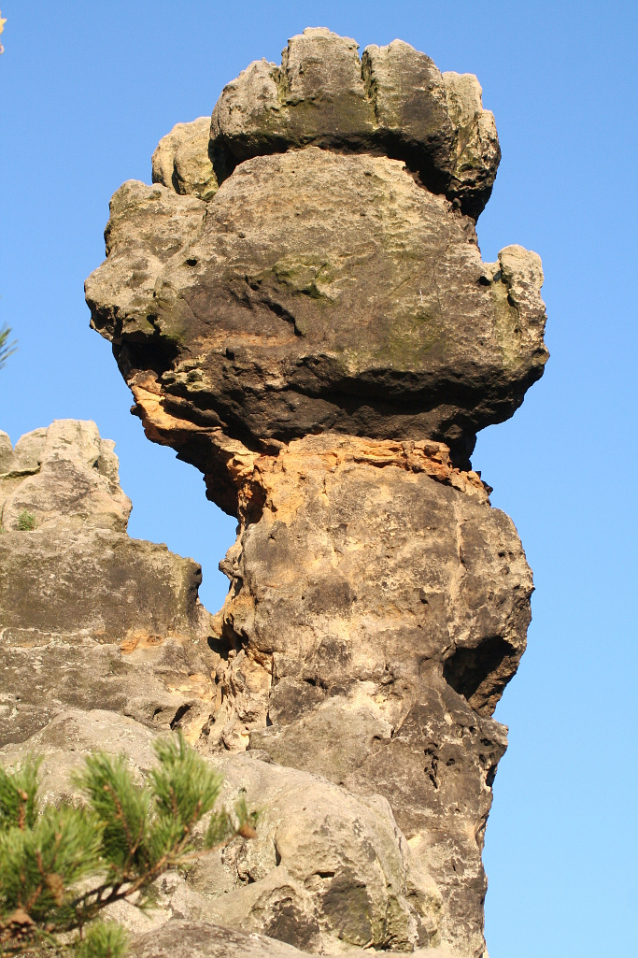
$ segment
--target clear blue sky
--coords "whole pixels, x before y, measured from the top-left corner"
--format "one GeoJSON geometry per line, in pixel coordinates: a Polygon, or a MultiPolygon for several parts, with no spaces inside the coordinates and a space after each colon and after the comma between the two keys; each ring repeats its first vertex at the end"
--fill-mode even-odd
{"type": "Polygon", "coordinates": [[[308,26],[325,25],[366,45],[402,38],[430,55],[441,69],[476,73],[483,85],[485,106],[494,110],[504,156],[493,195],[477,231],[485,260],[509,243],[519,243],[542,254],[551,363],[513,420],[480,436],[473,464],[495,488],[492,500],[516,521],[537,582],[528,651],[496,714],[510,726],[510,748],[498,771],[485,855],[490,882],[487,904],[487,935],[491,958],[634,958],[638,953],[638,860],[636,522],[637,199],[636,195],[638,7],[635,2],[571,0],[382,0],[323,2],[112,0],[2,0],[4,56],[0,57],[1,275],[0,321],[12,326],[21,348],[0,375],[0,425],[15,441],[22,433],[61,417],[94,418],[103,436],[117,440],[123,486],[134,502],[130,532],[198,558],[204,569],[203,599],[212,611],[220,605],[227,585],[215,566],[234,538],[234,523],[206,502],[200,475],[145,439],[106,342],[89,330],[82,280],[101,262],[109,196],[128,177],[150,181],[150,158],[157,141],[176,123],[210,113],[222,87],[254,58],[277,60],[288,37],[308,26]]]}

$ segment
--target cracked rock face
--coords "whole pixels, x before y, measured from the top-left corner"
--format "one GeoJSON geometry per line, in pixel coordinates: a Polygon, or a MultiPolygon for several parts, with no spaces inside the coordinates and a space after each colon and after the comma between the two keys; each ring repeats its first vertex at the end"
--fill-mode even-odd
{"type": "MultiPolygon", "coordinates": [[[[164,876],[158,890],[157,908],[144,917],[129,906],[119,905],[109,913],[137,933],[157,928],[175,916],[206,920],[240,932],[260,932],[309,951],[334,954],[369,947],[408,951],[436,943],[441,902],[436,885],[424,879],[405,839],[397,827],[388,802],[380,797],[359,798],[318,776],[264,761],[251,752],[210,759],[225,776],[223,800],[228,808],[242,793],[250,806],[262,810],[256,839],[248,841],[239,836],[222,850],[200,858],[182,874],[164,876]]],[[[105,710],[70,709],[62,712],[26,742],[0,748],[0,763],[11,768],[33,753],[41,756],[41,795],[44,802],[76,801],[80,797],[72,775],[82,767],[84,757],[97,749],[125,757],[138,772],[146,776],[156,763],[152,745],[158,734],[130,718],[105,710]]]]}
{"type": "Polygon", "coordinates": [[[220,674],[224,699],[209,733],[210,743],[230,750],[255,749],[281,764],[318,773],[359,796],[385,796],[423,874],[435,883],[442,901],[437,921],[442,940],[482,953],[482,903],[487,889],[480,856],[496,768],[506,746],[506,729],[490,717],[523,652],[530,613],[531,575],[511,519],[490,507],[485,488],[475,473],[461,473],[450,465],[446,448],[433,443],[402,443],[320,435],[293,442],[275,456],[261,456],[243,464],[246,515],[240,536],[222,566],[233,582],[222,613],[218,649],[227,662],[220,674]]]}
{"type": "Polygon", "coordinates": [[[507,246],[492,265],[481,261],[474,224],[490,194],[500,156],[493,117],[483,106],[475,77],[440,73],[430,59],[399,41],[358,54],[355,42],[317,28],[291,39],[279,67],[260,60],[224,89],[211,118],[175,126],[153,156],[153,186],[129,180],[112,198],[105,262],[86,282],[92,325],[110,342],[149,439],[170,446],[204,473],[208,498],[239,519],[238,538],[221,565],[232,583],[224,607],[212,621],[208,643],[212,681],[207,720],[197,723],[198,747],[269,798],[269,840],[190,877],[192,895],[219,884],[226,891],[186,914],[260,932],[314,954],[372,947],[387,950],[451,948],[468,958],[486,958],[483,928],[484,874],[480,858],[497,766],[506,746],[506,730],[491,715],[525,648],[533,579],[510,518],[490,507],[489,492],[469,461],[477,430],[511,417],[547,361],[541,259],[519,246],[507,246]],[[286,808],[298,826],[293,844],[286,845],[286,808]],[[325,826],[340,854],[316,844],[325,826]],[[340,813],[328,828],[325,810],[333,804],[340,813]]]}
{"type": "Polygon", "coordinates": [[[95,423],[61,420],[23,436],[12,450],[7,433],[0,433],[0,522],[3,531],[0,540],[0,744],[24,741],[65,708],[112,709],[123,712],[152,727],[167,728],[181,721],[188,736],[196,739],[208,718],[214,687],[210,674],[212,654],[207,646],[211,617],[196,598],[202,570],[193,560],[175,556],[164,546],[130,538],[125,530],[132,505],[120,488],[113,442],[101,439],[95,423]],[[22,528],[26,516],[34,528],[22,528]]]}

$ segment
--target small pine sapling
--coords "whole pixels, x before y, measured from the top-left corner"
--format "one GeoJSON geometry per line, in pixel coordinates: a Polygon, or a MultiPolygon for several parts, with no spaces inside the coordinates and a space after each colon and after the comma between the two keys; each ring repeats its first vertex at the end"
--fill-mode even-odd
{"type": "Polygon", "coordinates": [[[97,753],[88,756],[76,781],[86,800],[84,805],[38,806],[38,759],[28,758],[20,768],[8,771],[0,768],[0,954],[9,956],[27,952],[72,951],[77,958],[123,958],[126,950],[125,932],[118,924],[96,920],[106,907],[124,899],[142,909],[150,905],[153,884],[162,873],[178,867],[239,835],[249,839],[255,836],[256,813],[248,811],[243,797],[231,812],[213,810],[224,779],[190,748],[180,733],[174,738],[155,742],[158,763],[144,785],[135,780],[124,759],[97,753]],[[195,828],[208,813],[211,817],[203,835],[198,839],[195,828]]]}

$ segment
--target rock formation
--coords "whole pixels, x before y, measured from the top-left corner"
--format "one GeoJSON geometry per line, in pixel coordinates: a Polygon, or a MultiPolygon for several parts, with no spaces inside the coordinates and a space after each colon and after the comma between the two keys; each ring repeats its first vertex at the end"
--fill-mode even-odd
{"type": "MultiPolygon", "coordinates": [[[[222,696],[227,675],[217,651],[221,645],[213,619],[197,601],[200,568],[159,546],[130,539],[125,531],[131,504],[119,486],[113,443],[100,438],[94,422],[59,421],[21,437],[13,450],[6,433],[0,433],[0,667],[2,671],[0,761],[13,766],[31,752],[43,756],[41,797],[50,803],[77,798],[71,775],[86,754],[99,749],[126,755],[133,767],[146,775],[154,762],[151,745],[155,735],[178,727],[209,754],[210,726],[226,714],[222,696]]],[[[185,877],[172,875],[161,880],[157,912],[143,919],[129,906],[119,905],[114,916],[141,933],[174,917],[206,920],[239,930],[264,933],[315,952],[334,953],[362,946],[406,950],[439,940],[440,894],[434,882],[421,872],[385,798],[353,793],[315,773],[274,763],[266,750],[217,751],[210,756],[224,772],[227,805],[243,794],[262,813],[256,841],[235,840],[220,856],[200,860],[185,877]]]]}
{"type": "MultiPolygon", "coordinates": [[[[175,126],[153,155],[153,185],[126,182],[112,198],[105,262],[85,284],[94,327],[109,340],[149,439],[170,446],[205,475],[208,498],[239,520],[237,541],[221,564],[231,583],[223,610],[212,618],[197,602],[198,567],[158,546],[131,541],[124,531],[130,505],[118,487],[114,454],[91,424],[59,423],[0,448],[4,535],[0,539],[0,564],[11,587],[0,592],[2,650],[9,680],[3,729],[6,760],[32,746],[56,752],[51,769],[77,762],[72,743],[86,715],[83,749],[107,736],[143,770],[156,730],[181,724],[192,742],[225,772],[229,796],[242,789],[265,811],[257,841],[235,843],[164,888],[158,923],[176,919],[134,943],[138,957],[252,951],[283,958],[293,950],[327,954],[364,948],[487,957],[483,935],[484,872],[480,858],[496,768],[506,746],[506,728],[490,717],[525,648],[532,580],[514,525],[488,502],[490,490],[469,463],[477,430],[510,417],[547,362],[539,256],[511,245],[491,264],[482,263],[474,225],[490,194],[500,156],[494,121],[474,77],[440,73],[430,59],[401,41],[359,53],[355,42],[316,28],[290,40],[280,67],[261,60],[224,89],[211,118],[175,126]],[[23,510],[37,517],[35,532],[20,531],[23,510]]],[[[44,762],[52,795],[64,787],[44,762]]]]}
{"type": "Polygon", "coordinates": [[[211,617],[196,598],[202,570],[195,562],[171,554],[165,546],[131,539],[125,531],[132,504],[120,489],[114,443],[101,439],[94,423],[65,420],[23,436],[12,450],[7,433],[0,433],[0,669],[3,676],[0,703],[0,744],[22,741],[45,726],[49,720],[68,707],[115,709],[157,729],[182,725],[189,738],[197,738],[210,713],[214,684],[210,674],[213,656],[207,644],[211,617]],[[25,516],[30,517],[35,530],[23,529],[25,516]]]}

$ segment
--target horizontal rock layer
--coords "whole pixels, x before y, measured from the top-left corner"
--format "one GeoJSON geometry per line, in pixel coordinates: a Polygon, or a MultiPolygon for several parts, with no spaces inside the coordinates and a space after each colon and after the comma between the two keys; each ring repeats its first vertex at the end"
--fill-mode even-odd
{"type": "Polygon", "coordinates": [[[447,442],[459,464],[468,462],[477,430],[513,415],[528,388],[541,374],[548,355],[543,342],[545,310],[539,293],[543,274],[538,256],[515,246],[502,251],[496,264],[482,264],[471,219],[453,212],[448,201],[419,188],[398,161],[366,156],[341,156],[313,148],[243,162],[208,203],[158,187],[128,182],[113,197],[107,235],[108,259],[85,284],[94,327],[113,342],[120,368],[130,385],[153,373],[167,410],[204,429],[220,425],[227,435],[253,445],[266,438],[287,439],[329,429],[376,438],[427,438],[447,442]]]}
{"type": "Polygon", "coordinates": [[[441,74],[431,59],[398,39],[386,47],[368,46],[359,59],[357,42],[322,29],[309,29],[291,39],[283,52],[281,67],[263,60],[254,62],[224,89],[212,115],[209,151],[220,183],[241,162],[254,157],[311,145],[337,151],[379,154],[404,161],[427,189],[454,199],[464,212],[477,218],[489,198],[501,155],[493,115],[482,107],[480,86],[474,75],[441,74]]]}
{"type": "MultiPolygon", "coordinates": [[[[203,921],[178,921],[167,923],[159,932],[149,932],[132,940],[130,952],[131,958],[302,958],[304,953],[290,946],[258,934],[249,934],[220,928],[203,921]]],[[[446,948],[429,948],[425,951],[415,951],[416,958],[455,958],[454,954],[446,948]]]]}

